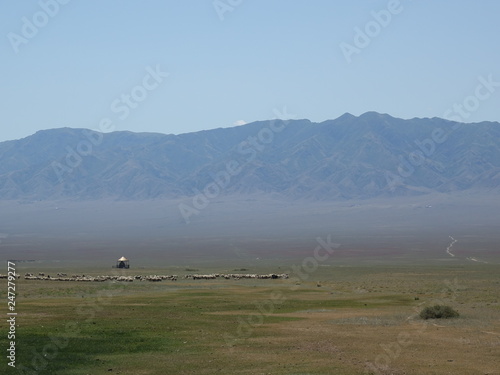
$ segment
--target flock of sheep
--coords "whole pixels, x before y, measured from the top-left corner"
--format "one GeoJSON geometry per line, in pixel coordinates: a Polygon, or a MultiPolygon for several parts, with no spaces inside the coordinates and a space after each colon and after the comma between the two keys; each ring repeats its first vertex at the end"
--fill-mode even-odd
{"type": "MultiPolygon", "coordinates": [[[[66,281],[91,282],[118,281],[123,282],[144,281],[157,282],[167,280],[176,281],[179,277],[176,275],[138,275],[132,276],[104,275],[100,276],[80,275],[75,275],[69,276],[64,273],[57,273],[56,277],[40,273],[37,275],[30,273],[26,273],[23,278],[27,280],[66,281]]],[[[208,280],[222,278],[227,280],[231,279],[235,280],[246,279],[286,279],[290,276],[287,274],[277,274],[273,273],[269,274],[220,274],[189,274],[184,276],[184,279],[201,280],[208,280]]]]}
{"type": "Polygon", "coordinates": [[[273,274],[261,274],[263,275],[255,274],[214,274],[200,275],[196,274],[192,275],[185,275],[185,277],[183,278],[196,280],[201,279],[206,279],[204,280],[211,279],[221,278],[228,279],[237,279],[235,280],[244,279],[286,279],[290,276],[287,274],[277,274],[271,273],[273,274]]]}
{"type": "Polygon", "coordinates": [[[85,275],[78,275],[78,274],[69,276],[64,273],[59,273],[55,276],[46,275],[43,273],[39,273],[37,276],[31,273],[27,273],[23,276],[25,280],[36,280],[59,281],[95,282],[116,281],[125,282],[133,282],[134,280],[143,281],[157,281],[168,280],[177,281],[177,275],[149,275],[145,276],[141,275],[130,276],[108,275],[95,276],[85,275]]]}

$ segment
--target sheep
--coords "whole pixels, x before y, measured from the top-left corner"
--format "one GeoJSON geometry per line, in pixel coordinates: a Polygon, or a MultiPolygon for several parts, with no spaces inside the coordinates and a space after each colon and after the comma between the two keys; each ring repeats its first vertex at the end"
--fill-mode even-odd
{"type": "MultiPolygon", "coordinates": [[[[66,273],[57,273],[57,277],[52,277],[40,272],[37,277],[32,273],[25,273],[24,278],[28,280],[68,281],[87,282],[101,282],[113,280],[123,282],[133,282],[134,280],[156,282],[165,280],[178,281],[178,275],[138,275],[130,276],[104,275],[98,276],[80,275],[76,274],[68,277],[66,273]]],[[[184,279],[203,280],[213,280],[219,278],[239,280],[242,279],[288,279],[289,275],[285,273],[281,274],[272,273],[268,274],[224,274],[215,273],[211,274],[190,274],[184,275],[184,279]]],[[[6,275],[0,275],[0,278],[6,278],[6,275]]],[[[17,275],[19,279],[21,275],[17,275]]]]}

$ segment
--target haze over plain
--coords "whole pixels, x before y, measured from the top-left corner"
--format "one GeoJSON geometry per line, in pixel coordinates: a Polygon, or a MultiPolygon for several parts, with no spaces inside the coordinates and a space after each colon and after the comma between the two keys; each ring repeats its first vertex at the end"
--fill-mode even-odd
{"type": "Polygon", "coordinates": [[[269,260],[291,262],[307,255],[315,238],[328,235],[341,245],[332,263],[443,262],[453,264],[464,262],[497,262],[498,179],[500,174],[499,123],[464,124],[436,118],[404,120],[372,112],[358,117],[346,114],[337,119],[318,124],[305,120],[270,120],[229,128],[178,135],[120,132],[104,134],[84,129],[67,128],[42,131],[21,140],[0,143],[0,193],[2,197],[2,254],[7,257],[18,256],[20,248],[24,258],[96,264],[124,253],[138,259],[138,265],[181,264],[218,264],[237,261],[247,266],[269,260]],[[450,240],[449,236],[457,237],[456,256],[445,252],[450,240]]]}

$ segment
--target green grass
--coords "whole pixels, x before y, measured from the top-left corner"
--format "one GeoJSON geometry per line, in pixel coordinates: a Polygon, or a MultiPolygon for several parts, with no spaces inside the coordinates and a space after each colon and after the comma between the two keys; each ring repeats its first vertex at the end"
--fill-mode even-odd
{"type": "MultiPolygon", "coordinates": [[[[36,374],[74,375],[119,373],[123,375],[160,374],[310,374],[321,375],[335,373],[351,375],[364,373],[363,360],[373,359],[380,351],[378,340],[394,341],[401,330],[406,329],[404,317],[413,314],[419,303],[429,303],[436,299],[450,298],[466,312],[457,324],[446,326],[450,329],[476,329],[471,322],[480,320],[486,310],[489,321],[497,321],[500,313],[497,298],[498,270],[491,267],[491,273],[465,272],[456,269],[442,270],[422,268],[396,276],[391,268],[350,268],[336,271],[335,275],[325,274],[317,275],[324,287],[316,288],[316,281],[304,282],[299,286],[281,280],[199,281],[181,280],[177,282],[147,283],[56,283],[19,280],[17,347],[17,364],[32,367],[34,359],[45,365],[36,374]],[[43,359],[36,355],[57,340],[68,345],[59,349],[54,358],[43,359]],[[459,276],[460,291],[450,294],[444,281],[459,276]],[[327,312],[340,313],[346,316],[333,319],[327,312]],[[265,306],[265,315],[259,311],[258,306],[265,306]],[[355,339],[356,328],[363,339],[355,339]],[[367,346],[372,338],[374,347],[367,346]],[[68,324],[75,329],[68,331],[68,324]]],[[[6,338],[4,334],[0,338],[0,348],[8,347],[6,338]]],[[[405,372],[416,374],[423,370],[410,368],[405,372]]]]}
{"type": "MultiPolygon", "coordinates": [[[[98,373],[108,367],[128,371],[117,359],[141,358],[145,354],[161,353],[162,357],[170,357],[186,361],[188,357],[197,363],[214,351],[229,350],[224,334],[235,336],[239,342],[249,337],[239,335],[239,326],[243,320],[252,322],[252,337],[259,337],[259,327],[265,325],[281,324],[302,319],[280,315],[306,308],[348,308],[364,306],[362,302],[354,300],[324,300],[326,293],[312,293],[308,290],[291,291],[287,289],[282,290],[283,302],[276,304],[272,312],[262,317],[256,305],[268,303],[272,294],[276,292],[275,288],[257,288],[235,287],[229,291],[224,289],[202,290],[179,290],[155,293],[140,294],[140,288],[130,287],[129,293],[99,300],[96,296],[99,288],[88,288],[89,296],[83,299],[66,296],[75,294],[74,287],[69,285],[66,291],[60,283],[53,291],[43,286],[38,290],[52,298],[24,299],[19,308],[23,313],[17,319],[21,323],[18,332],[18,363],[33,368],[33,362],[39,365],[38,374],[98,373]],[[61,342],[68,341],[68,345],[58,350],[54,359],[43,360],[39,356],[47,346],[53,347],[52,338],[61,342]],[[78,332],[68,333],[66,324],[72,324],[78,332]],[[302,295],[307,296],[307,302],[300,299],[302,295]]],[[[173,371],[183,371],[183,362],[170,359],[168,367],[173,371]]],[[[224,363],[225,369],[233,366],[229,361],[224,363]]],[[[197,368],[197,364],[192,362],[191,369],[197,368]]]]}

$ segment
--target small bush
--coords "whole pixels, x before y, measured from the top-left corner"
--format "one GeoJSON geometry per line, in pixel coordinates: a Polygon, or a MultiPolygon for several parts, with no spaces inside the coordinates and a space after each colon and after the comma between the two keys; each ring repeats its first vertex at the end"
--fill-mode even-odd
{"type": "Polygon", "coordinates": [[[423,319],[445,319],[458,317],[459,313],[451,307],[442,305],[434,305],[436,306],[428,307],[424,308],[420,313],[420,317],[423,319]]]}

